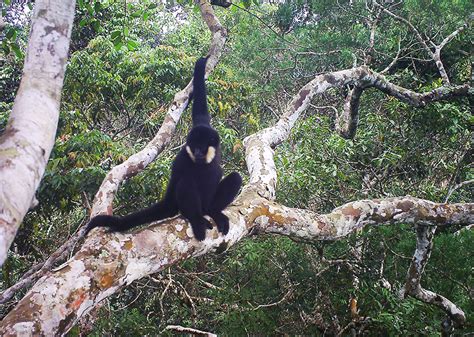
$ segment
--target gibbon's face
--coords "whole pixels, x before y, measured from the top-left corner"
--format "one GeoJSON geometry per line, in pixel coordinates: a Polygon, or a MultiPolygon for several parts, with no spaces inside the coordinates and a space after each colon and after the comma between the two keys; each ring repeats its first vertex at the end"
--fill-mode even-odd
{"type": "Polygon", "coordinates": [[[210,164],[214,160],[219,144],[219,135],[215,130],[208,126],[203,125],[199,125],[194,127],[188,135],[186,145],[186,151],[193,162],[200,164],[210,164]]]}

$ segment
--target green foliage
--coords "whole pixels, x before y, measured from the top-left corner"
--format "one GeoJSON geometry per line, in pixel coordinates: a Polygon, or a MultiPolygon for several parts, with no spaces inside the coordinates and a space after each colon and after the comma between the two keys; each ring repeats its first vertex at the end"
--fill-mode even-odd
{"type": "Polygon", "coordinates": [[[10,55],[10,53],[14,53],[14,54],[17,58],[21,59],[24,57],[23,53],[20,48],[20,46],[18,42],[18,35],[20,31],[20,29],[16,27],[7,27],[5,31],[5,37],[2,42],[1,46],[6,56],[10,55]]]}

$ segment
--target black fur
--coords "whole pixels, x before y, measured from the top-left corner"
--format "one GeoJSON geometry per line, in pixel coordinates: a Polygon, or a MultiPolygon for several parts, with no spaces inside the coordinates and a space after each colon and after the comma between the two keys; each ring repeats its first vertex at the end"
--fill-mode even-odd
{"type": "Polygon", "coordinates": [[[211,127],[210,118],[207,107],[205,81],[204,77],[207,58],[201,58],[196,63],[194,74],[194,88],[192,113],[193,127],[187,137],[186,144],[177,155],[172,165],[171,178],[164,199],[146,209],[121,217],[105,215],[96,216],[87,224],[87,232],[96,227],[109,227],[111,231],[125,231],[139,225],[174,216],[180,213],[190,222],[195,238],[200,241],[205,239],[206,228],[212,229],[212,225],[203,215],[209,215],[216,223],[219,231],[225,235],[229,229],[229,219],[222,212],[235,198],[241,186],[242,180],[239,174],[234,172],[222,179],[221,157],[219,136],[216,130],[211,127]],[[213,152],[210,147],[215,149],[214,156],[210,156],[213,152]],[[212,157],[212,161],[208,160],[212,157]]]}

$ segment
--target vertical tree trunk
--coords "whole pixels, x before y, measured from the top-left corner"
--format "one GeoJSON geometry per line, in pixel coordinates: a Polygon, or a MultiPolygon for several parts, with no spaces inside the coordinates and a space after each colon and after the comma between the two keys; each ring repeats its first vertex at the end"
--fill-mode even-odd
{"type": "Polygon", "coordinates": [[[6,129],[0,140],[0,266],[6,260],[7,253],[19,226],[31,205],[43,174],[54,142],[59,114],[59,105],[67,59],[75,6],[75,0],[52,1],[44,0],[37,0],[35,6],[31,26],[30,36],[24,66],[22,79],[6,129]]]}

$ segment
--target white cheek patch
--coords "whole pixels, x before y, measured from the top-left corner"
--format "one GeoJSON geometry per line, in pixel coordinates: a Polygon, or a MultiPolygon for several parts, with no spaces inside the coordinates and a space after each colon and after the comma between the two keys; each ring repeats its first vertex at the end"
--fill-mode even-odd
{"type": "Polygon", "coordinates": [[[186,151],[193,162],[195,162],[195,157],[193,153],[192,152],[191,148],[188,146],[186,146],[186,151]]]}
{"type": "Polygon", "coordinates": [[[207,164],[211,163],[215,156],[216,152],[216,148],[212,146],[209,146],[208,149],[206,156],[206,162],[207,164]]]}

